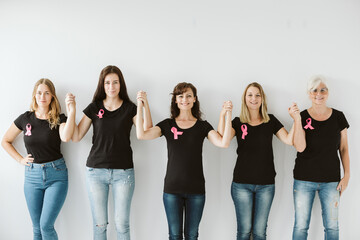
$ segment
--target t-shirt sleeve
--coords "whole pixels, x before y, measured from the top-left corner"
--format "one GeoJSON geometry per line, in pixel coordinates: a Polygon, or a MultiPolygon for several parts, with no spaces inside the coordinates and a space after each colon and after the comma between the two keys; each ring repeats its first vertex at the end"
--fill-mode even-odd
{"type": "Polygon", "coordinates": [[[344,130],[345,128],[349,128],[349,123],[348,123],[346,118],[344,114],[342,113],[344,112],[339,112],[339,118],[338,116],[339,122],[340,131],[344,130]]]}
{"type": "Polygon", "coordinates": [[[15,119],[14,123],[17,128],[23,131],[24,130],[23,127],[24,117],[25,113],[23,114],[22,114],[16,119],[15,119]]]}
{"type": "Polygon", "coordinates": [[[273,134],[276,134],[282,127],[283,129],[283,125],[274,115],[270,115],[271,122],[272,120],[273,122],[273,134]]]}
{"type": "Polygon", "coordinates": [[[131,105],[130,104],[131,111],[130,109],[131,114],[131,118],[134,118],[132,117],[136,116],[137,112],[137,107],[134,103],[130,103],[131,105]]]}
{"type": "Polygon", "coordinates": [[[235,117],[232,121],[232,127],[235,131],[235,135],[237,135],[237,132],[239,128],[239,124],[240,122],[238,117],[235,117]]]}
{"type": "Polygon", "coordinates": [[[203,123],[203,125],[204,135],[207,136],[210,131],[214,129],[210,123],[205,120],[203,123]]]}
{"type": "Polygon", "coordinates": [[[67,120],[67,116],[66,118],[65,114],[60,114],[59,118],[60,116],[60,124],[66,122],[67,120]]]}
{"type": "Polygon", "coordinates": [[[164,131],[167,124],[168,125],[167,123],[169,119],[166,119],[162,121],[155,125],[158,126],[161,130],[161,136],[164,135],[164,131]]]}
{"type": "Polygon", "coordinates": [[[93,119],[93,113],[95,104],[94,103],[90,103],[83,111],[83,112],[88,118],[93,119]]]}

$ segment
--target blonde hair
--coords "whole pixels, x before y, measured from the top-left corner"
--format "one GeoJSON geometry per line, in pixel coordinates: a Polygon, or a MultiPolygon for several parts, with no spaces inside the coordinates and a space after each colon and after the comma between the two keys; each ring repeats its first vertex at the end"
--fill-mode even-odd
{"type": "Polygon", "coordinates": [[[56,126],[60,124],[60,120],[59,116],[61,111],[61,108],[58,100],[56,94],[54,85],[49,79],[43,78],[39,80],[35,83],[35,84],[32,95],[32,101],[30,107],[30,111],[34,112],[38,109],[38,105],[36,102],[36,95],[37,89],[39,85],[44,84],[49,88],[52,98],[49,107],[48,117],[47,122],[48,120],[51,129],[55,128],[56,126]]]}
{"type": "Polygon", "coordinates": [[[266,123],[270,121],[270,118],[267,112],[267,109],[266,96],[261,85],[259,83],[255,82],[251,83],[245,88],[245,90],[242,96],[242,101],[240,117],[240,121],[243,123],[249,123],[251,119],[250,118],[250,113],[246,104],[246,96],[247,90],[251,87],[255,87],[259,89],[262,101],[261,105],[259,110],[260,116],[264,123],[266,123]]]}
{"type": "Polygon", "coordinates": [[[328,86],[327,81],[325,77],[321,75],[316,75],[314,76],[310,79],[308,83],[307,88],[308,93],[312,91],[318,87],[322,82],[326,87],[328,90],[328,86]]]}

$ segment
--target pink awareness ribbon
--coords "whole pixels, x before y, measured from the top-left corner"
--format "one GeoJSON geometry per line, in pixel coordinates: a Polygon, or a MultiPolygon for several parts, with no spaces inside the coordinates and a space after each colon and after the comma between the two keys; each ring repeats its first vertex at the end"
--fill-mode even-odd
{"type": "Polygon", "coordinates": [[[31,136],[32,135],[31,132],[31,126],[29,122],[26,126],[26,131],[25,135],[27,136],[31,136]]]}
{"type": "Polygon", "coordinates": [[[102,109],[100,109],[97,115],[100,119],[103,118],[104,112],[104,110],[102,109]]]}
{"type": "Polygon", "coordinates": [[[245,136],[248,135],[247,128],[247,127],[244,123],[242,126],[241,124],[242,135],[242,139],[245,139],[245,136]]]}
{"type": "Polygon", "coordinates": [[[171,129],[171,133],[172,131],[174,135],[174,139],[178,139],[178,135],[182,135],[184,133],[182,132],[177,130],[177,128],[173,127],[171,129]]]}
{"type": "Polygon", "coordinates": [[[306,119],[306,121],[307,125],[303,127],[305,128],[303,129],[307,129],[310,128],[312,130],[315,128],[311,126],[311,122],[312,122],[311,118],[310,118],[306,119]]]}

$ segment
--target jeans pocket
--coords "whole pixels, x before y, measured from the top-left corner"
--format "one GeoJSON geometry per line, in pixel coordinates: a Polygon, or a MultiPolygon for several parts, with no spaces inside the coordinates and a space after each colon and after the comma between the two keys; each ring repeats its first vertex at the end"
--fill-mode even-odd
{"type": "Polygon", "coordinates": [[[53,168],[58,171],[66,171],[67,169],[67,167],[65,163],[62,164],[53,166],[55,167],[53,168]]]}

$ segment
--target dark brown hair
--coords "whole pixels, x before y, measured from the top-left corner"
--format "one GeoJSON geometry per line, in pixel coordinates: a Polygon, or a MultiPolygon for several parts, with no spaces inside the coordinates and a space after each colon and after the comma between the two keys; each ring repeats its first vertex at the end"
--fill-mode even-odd
{"type": "Polygon", "coordinates": [[[119,97],[125,102],[131,102],[127,92],[127,89],[123,75],[121,71],[118,67],[110,65],[102,69],[102,70],[100,74],[97,88],[93,97],[92,103],[93,102],[101,101],[106,98],[106,94],[104,88],[104,81],[105,77],[109,74],[114,73],[118,75],[120,84],[120,88],[119,97]]]}
{"type": "Polygon", "coordinates": [[[195,87],[190,83],[183,82],[176,85],[172,93],[171,108],[171,118],[175,119],[180,113],[180,110],[177,105],[176,100],[176,96],[182,94],[188,90],[186,89],[191,89],[193,93],[196,100],[193,105],[192,109],[191,110],[192,114],[196,119],[201,120],[202,120],[201,117],[202,114],[200,110],[200,104],[197,95],[197,91],[195,87]]]}

